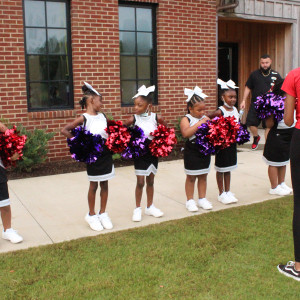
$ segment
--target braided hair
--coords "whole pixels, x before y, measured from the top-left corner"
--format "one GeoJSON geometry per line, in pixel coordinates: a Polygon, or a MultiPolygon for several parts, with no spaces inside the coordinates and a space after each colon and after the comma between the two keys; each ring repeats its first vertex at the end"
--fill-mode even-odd
{"type": "Polygon", "coordinates": [[[98,96],[95,92],[91,90],[85,85],[83,85],[82,88],[83,96],[81,100],[80,99],[79,103],[82,109],[86,108],[87,106],[87,102],[88,98],[92,96],[93,97],[98,96]]]}
{"type": "Polygon", "coordinates": [[[204,102],[204,99],[199,96],[195,94],[191,97],[191,98],[187,104],[187,110],[189,114],[190,112],[190,110],[189,109],[193,107],[196,103],[203,102],[204,102]]]}

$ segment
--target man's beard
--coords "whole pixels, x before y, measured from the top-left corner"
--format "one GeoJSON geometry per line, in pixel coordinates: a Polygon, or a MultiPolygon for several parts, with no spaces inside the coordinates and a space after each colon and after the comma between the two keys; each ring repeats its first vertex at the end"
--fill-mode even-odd
{"type": "Polygon", "coordinates": [[[265,75],[267,75],[271,69],[271,66],[266,69],[265,69],[260,66],[260,71],[265,75]]]}

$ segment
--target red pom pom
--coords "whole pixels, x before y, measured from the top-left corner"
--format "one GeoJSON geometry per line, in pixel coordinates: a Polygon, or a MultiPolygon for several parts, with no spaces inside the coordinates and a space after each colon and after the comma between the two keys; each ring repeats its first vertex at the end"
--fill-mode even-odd
{"type": "Polygon", "coordinates": [[[154,132],[150,133],[151,136],[154,136],[149,146],[152,155],[157,157],[161,157],[168,156],[171,152],[173,148],[174,144],[178,143],[177,142],[175,134],[175,130],[172,128],[168,128],[161,124],[160,124],[154,132]]]}
{"type": "Polygon", "coordinates": [[[106,131],[108,134],[108,138],[105,143],[109,150],[110,150],[115,153],[122,153],[126,148],[127,147],[130,140],[131,136],[127,129],[127,127],[123,125],[121,121],[115,121],[109,120],[107,126],[106,131]]]}
{"type": "Polygon", "coordinates": [[[17,160],[21,159],[23,154],[22,153],[23,148],[25,144],[27,136],[23,135],[23,136],[18,135],[18,130],[17,132],[16,126],[13,126],[13,129],[8,129],[3,133],[0,134],[0,153],[1,159],[5,167],[10,166],[15,166],[17,160]],[[19,155],[19,157],[15,160],[11,160],[12,156],[16,153],[20,154],[19,155]]]}
{"type": "Polygon", "coordinates": [[[214,147],[218,149],[223,149],[228,147],[232,144],[236,142],[236,139],[239,128],[239,124],[235,121],[235,117],[226,117],[220,116],[222,117],[215,118],[209,122],[209,129],[207,137],[214,147]]]}

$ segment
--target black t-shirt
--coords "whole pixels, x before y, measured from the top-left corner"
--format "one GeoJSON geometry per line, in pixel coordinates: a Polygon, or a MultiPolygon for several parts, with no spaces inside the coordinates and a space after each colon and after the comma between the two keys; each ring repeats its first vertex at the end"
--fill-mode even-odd
{"type": "Polygon", "coordinates": [[[281,79],[281,77],[279,73],[273,70],[272,69],[270,73],[267,77],[263,76],[262,72],[258,69],[258,70],[252,72],[249,77],[246,83],[246,86],[250,89],[252,94],[251,101],[252,102],[254,102],[258,96],[262,95],[272,89],[277,79],[281,79]]]}

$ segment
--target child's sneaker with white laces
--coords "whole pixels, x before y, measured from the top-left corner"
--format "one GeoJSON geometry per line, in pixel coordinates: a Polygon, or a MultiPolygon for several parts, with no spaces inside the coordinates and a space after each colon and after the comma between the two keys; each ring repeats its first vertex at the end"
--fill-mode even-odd
{"type": "Polygon", "coordinates": [[[204,209],[205,210],[211,210],[213,208],[212,203],[205,198],[201,198],[203,199],[198,199],[198,205],[199,207],[204,209]]]}
{"type": "Polygon", "coordinates": [[[222,194],[218,196],[218,201],[219,201],[224,204],[226,205],[234,202],[233,201],[229,196],[228,196],[226,192],[223,192],[222,194]]]}
{"type": "Polygon", "coordinates": [[[92,215],[92,216],[87,213],[87,215],[85,217],[86,222],[89,224],[90,228],[96,231],[102,231],[104,229],[98,217],[98,215],[92,215]]]}
{"type": "Polygon", "coordinates": [[[192,199],[188,200],[186,203],[186,207],[189,212],[197,212],[198,210],[198,208],[195,201],[192,199]]]}
{"type": "Polygon", "coordinates": [[[282,189],[289,191],[291,194],[293,191],[293,189],[288,186],[287,186],[285,182],[282,182],[280,185],[282,189]]]}
{"type": "Polygon", "coordinates": [[[228,191],[227,194],[228,195],[231,200],[232,198],[232,203],[234,203],[238,202],[238,200],[232,192],[228,191]]]}
{"type": "Polygon", "coordinates": [[[152,204],[149,208],[145,208],[145,214],[148,215],[156,217],[156,218],[161,217],[165,214],[161,211],[161,210],[157,208],[152,204]]]}
{"type": "Polygon", "coordinates": [[[106,212],[105,212],[101,214],[99,212],[98,217],[100,222],[104,228],[105,229],[112,229],[113,227],[113,225],[110,218],[106,212]]]}
{"type": "Polygon", "coordinates": [[[278,265],[277,268],[279,272],[286,276],[294,279],[298,281],[300,281],[300,271],[297,271],[295,268],[295,262],[291,261],[290,261],[285,265],[278,265]]]}
{"type": "Polygon", "coordinates": [[[141,207],[136,207],[133,212],[132,221],[136,222],[140,222],[142,219],[142,211],[141,207]]]}
{"type": "Polygon", "coordinates": [[[282,196],[289,195],[290,193],[289,191],[285,190],[280,186],[282,185],[278,185],[276,188],[272,189],[272,188],[269,190],[269,194],[273,195],[277,195],[282,196]]]}
{"type": "Polygon", "coordinates": [[[2,238],[8,240],[12,243],[19,243],[23,241],[23,239],[17,232],[17,231],[11,228],[8,229],[7,228],[5,232],[3,229],[2,234],[2,238]]]}

